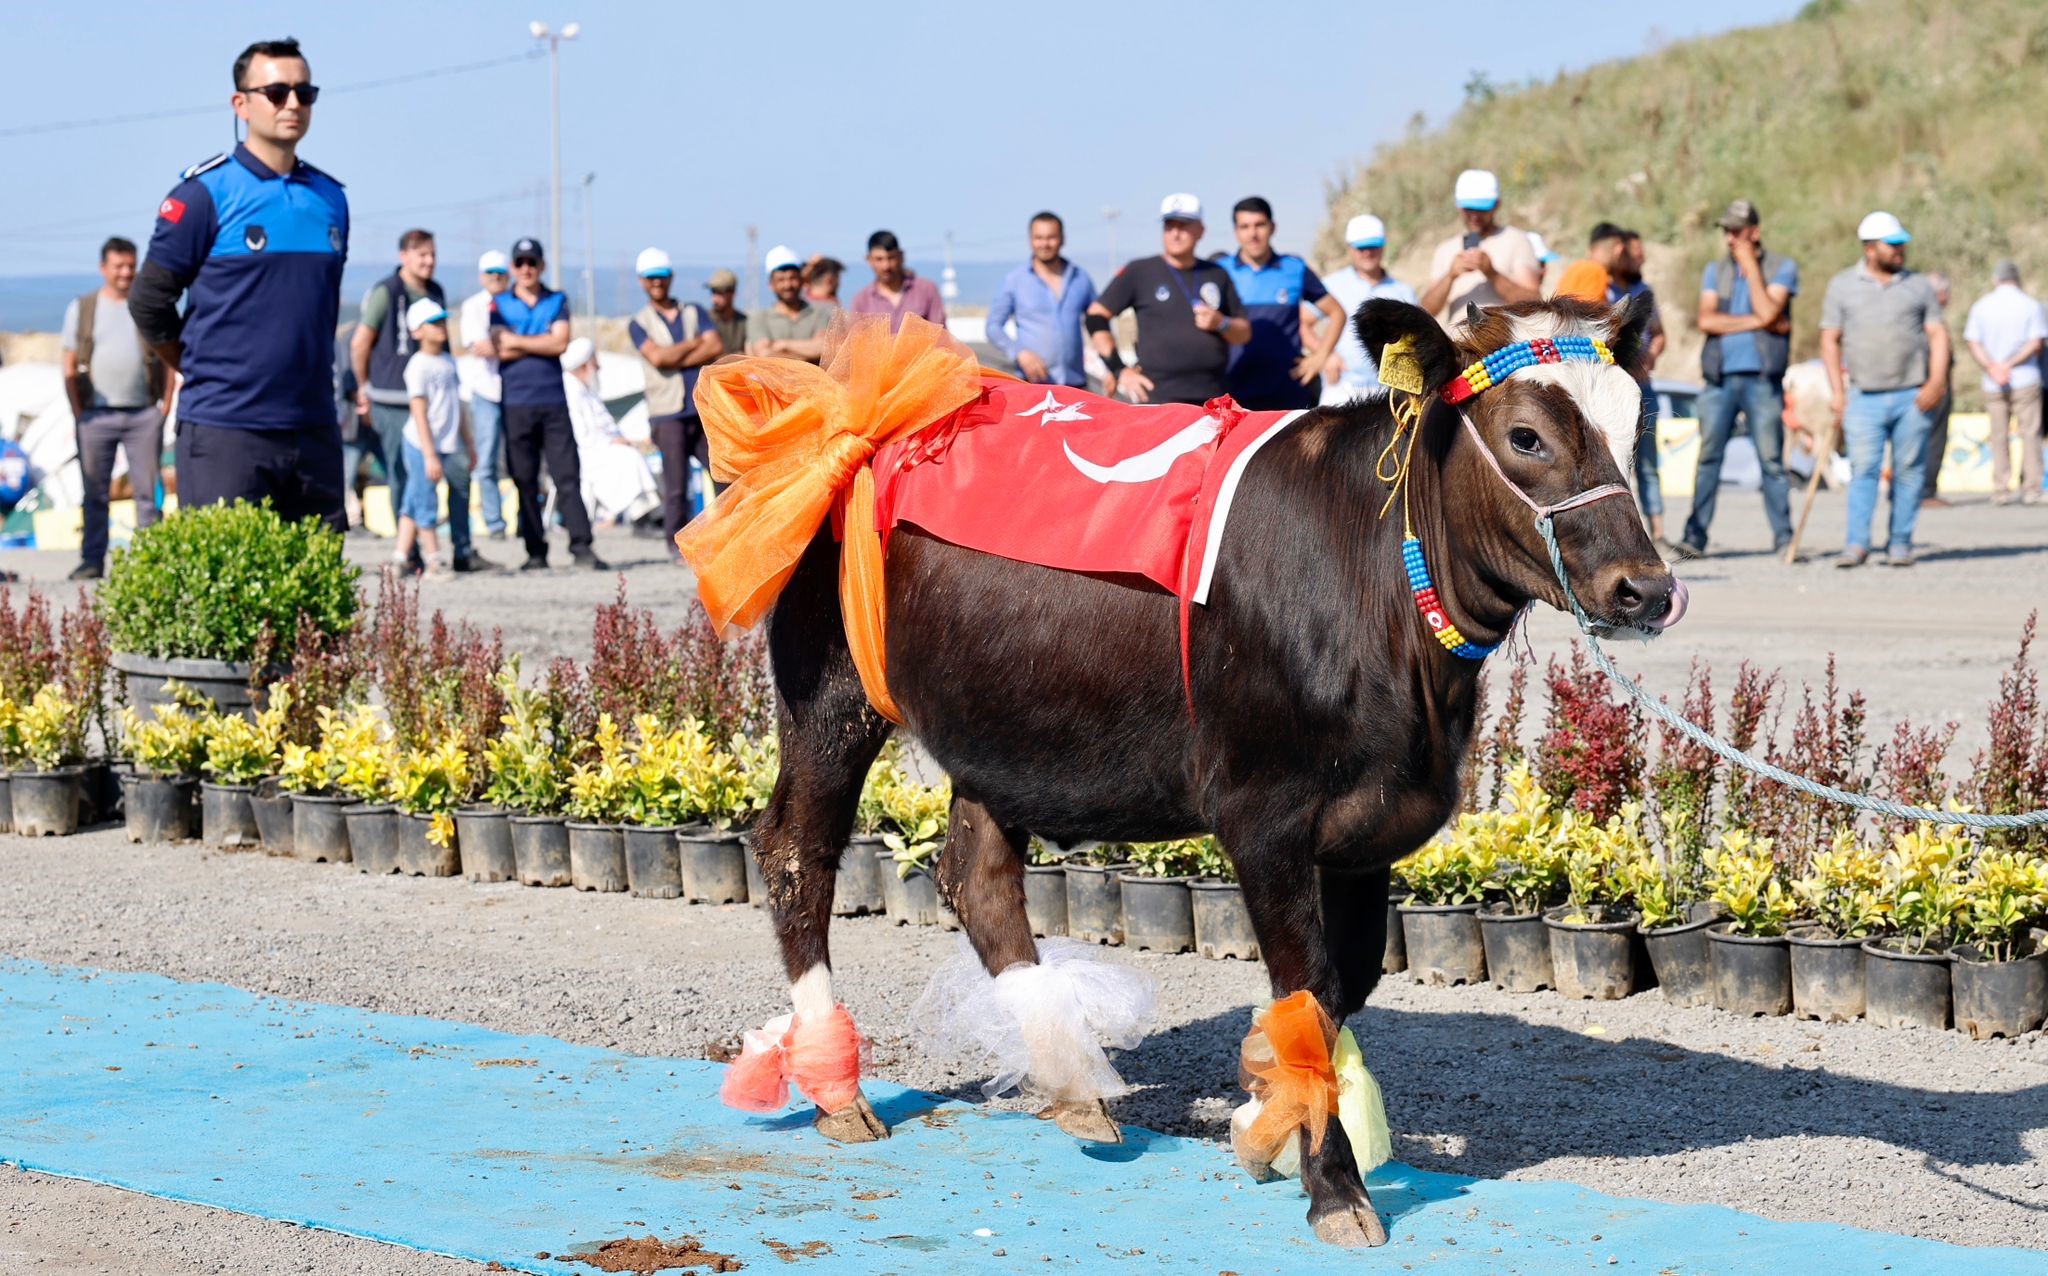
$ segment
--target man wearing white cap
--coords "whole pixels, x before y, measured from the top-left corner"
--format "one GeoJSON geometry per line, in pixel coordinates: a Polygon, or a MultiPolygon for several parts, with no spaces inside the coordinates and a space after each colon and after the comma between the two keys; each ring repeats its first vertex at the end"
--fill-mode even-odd
{"type": "Polygon", "coordinates": [[[1377,382],[1377,369],[1359,340],[1350,320],[1362,304],[1377,297],[1417,304],[1417,298],[1411,287],[1389,276],[1385,266],[1386,234],[1382,219],[1369,213],[1351,217],[1345,229],[1349,265],[1323,278],[1327,290],[1343,311],[1342,330],[1335,351],[1325,363],[1322,403],[1328,405],[1357,401],[1384,392],[1377,382]]]}
{"type": "Polygon", "coordinates": [[[793,358],[816,364],[822,362],[826,332],[839,307],[808,301],[804,295],[802,258],[784,244],[768,251],[763,265],[776,301],[749,314],[747,321],[747,355],[793,358]]]}
{"type": "Polygon", "coordinates": [[[490,315],[493,298],[510,288],[510,258],[502,250],[488,250],[481,255],[477,268],[482,289],[464,300],[459,311],[461,337],[466,344],[465,353],[457,362],[464,397],[468,404],[477,459],[472,475],[480,496],[483,517],[491,540],[503,540],[508,532],[502,509],[502,386],[495,346],[490,334],[490,315]]]}
{"type": "Polygon", "coordinates": [[[1128,262],[1085,312],[1084,324],[1117,389],[1133,402],[1201,403],[1224,394],[1230,346],[1247,344],[1253,332],[1229,274],[1218,264],[1198,259],[1195,251],[1204,231],[1201,202],[1192,194],[1178,193],[1162,201],[1162,254],[1128,262]],[[1115,316],[1127,308],[1137,312],[1137,364],[1123,365],[1110,325],[1115,316]]]}
{"type": "Polygon", "coordinates": [[[1500,197],[1499,181],[1491,171],[1474,169],[1462,172],[1455,182],[1454,197],[1464,229],[1463,234],[1445,239],[1435,250],[1430,271],[1431,281],[1423,291],[1419,305],[1449,325],[1463,322],[1466,305],[1491,306],[1541,299],[1541,275],[1527,231],[1499,223],[1496,218],[1500,197]]]}
{"type": "Polygon", "coordinates": [[[1926,477],[1925,448],[1934,410],[1946,393],[1951,346],[1936,292],[1926,278],[1906,268],[1906,245],[1912,238],[1894,215],[1881,211],[1865,216],[1858,228],[1864,260],[1833,277],[1825,294],[1820,325],[1821,354],[1829,380],[1831,409],[1840,415],[1851,466],[1846,547],[1836,566],[1850,569],[1867,562],[1887,443],[1892,457],[1891,510],[1885,562],[1896,567],[1913,564],[1913,535],[1926,477]]]}
{"type": "Polygon", "coordinates": [[[595,522],[635,521],[660,505],[660,491],[645,457],[623,434],[599,391],[597,350],[590,338],[573,338],[560,360],[563,384],[578,455],[581,499],[595,522]]]}
{"type": "Polygon", "coordinates": [[[698,304],[678,302],[672,295],[673,270],[669,255],[656,247],[641,251],[634,267],[649,301],[628,325],[629,339],[642,358],[650,433],[662,459],[662,489],[665,509],[664,529],[671,558],[678,556],[673,539],[687,521],[689,512],[688,480],[690,459],[694,454],[709,469],[708,448],[693,397],[700,367],[725,353],[718,328],[698,304]]]}

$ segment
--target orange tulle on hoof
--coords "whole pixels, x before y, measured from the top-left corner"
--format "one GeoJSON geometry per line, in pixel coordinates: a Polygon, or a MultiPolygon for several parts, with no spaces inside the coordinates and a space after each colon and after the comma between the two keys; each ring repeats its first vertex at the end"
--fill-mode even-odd
{"type": "Polygon", "coordinates": [[[1249,1167],[1267,1167],[1284,1158],[1296,1129],[1307,1131],[1307,1151],[1319,1152],[1330,1120],[1338,1111],[1339,1086],[1331,1052],[1338,1036],[1333,1022],[1312,995],[1304,989],[1279,1000],[1258,1014],[1241,1047],[1240,1081],[1252,1097],[1249,1122],[1233,1124],[1233,1150],[1239,1161],[1249,1167]]]}
{"type": "Polygon", "coordinates": [[[859,1092],[859,1080],[867,1046],[844,1007],[835,1003],[828,1015],[814,1021],[791,1015],[777,1016],[760,1029],[746,1031],[740,1056],[730,1064],[720,1090],[720,1100],[728,1106],[755,1113],[774,1113],[788,1105],[791,1085],[829,1116],[851,1106],[859,1092]]]}

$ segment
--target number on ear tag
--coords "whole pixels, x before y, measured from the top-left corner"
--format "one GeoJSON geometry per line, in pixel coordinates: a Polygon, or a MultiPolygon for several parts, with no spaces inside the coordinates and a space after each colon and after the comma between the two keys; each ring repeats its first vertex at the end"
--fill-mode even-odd
{"type": "Polygon", "coordinates": [[[1419,395],[1424,392],[1424,376],[1419,360],[1415,353],[1415,336],[1410,332],[1384,345],[1379,359],[1378,380],[1382,385],[1411,394],[1419,395]]]}

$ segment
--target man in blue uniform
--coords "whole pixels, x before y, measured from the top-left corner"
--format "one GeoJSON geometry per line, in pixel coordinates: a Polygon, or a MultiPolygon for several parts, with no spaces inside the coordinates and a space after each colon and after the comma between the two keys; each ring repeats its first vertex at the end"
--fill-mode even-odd
{"type": "Polygon", "coordinates": [[[1271,242],[1274,226],[1270,202],[1254,195],[1238,201],[1233,210],[1233,228],[1240,245],[1238,253],[1218,255],[1214,260],[1228,273],[1251,325],[1251,341],[1232,349],[1227,378],[1230,395],[1242,406],[1255,411],[1283,411],[1317,406],[1321,372],[1348,320],[1315,272],[1298,256],[1274,252],[1271,242]],[[1330,321],[1322,324],[1314,351],[1303,351],[1301,309],[1304,304],[1316,307],[1330,321]]]}
{"type": "Polygon", "coordinates": [[[560,358],[570,342],[571,326],[567,297],[541,283],[546,258],[538,239],[518,239],[511,251],[513,286],[492,299],[491,334],[500,363],[503,422],[507,461],[518,496],[518,528],[528,556],[521,571],[542,571],[548,568],[548,543],[538,476],[544,460],[554,487],[556,512],[567,529],[572,560],[581,566],[602,571],[610,569],[594,552],[591,522],[583,499],[579,457],[560,358]]]}
{"type": "Polygon", "coordinates": [[[131,293],[130,312],[143,338],[184,380],[178,399],[177,475],[179,500],[183,506],[269,498],[286,519],[317,517],[345,531],[341,440],[333,393],[333,346],[350,222],[342,185],[296,157],[319,92],[295,40],[253,43],[234,61],[232,107],[249,132],[233,152],[195,165],[160,204],[148,255],[131,293]],[[189,303],[181,319],[177,302],[189,289],[189,303]]]}

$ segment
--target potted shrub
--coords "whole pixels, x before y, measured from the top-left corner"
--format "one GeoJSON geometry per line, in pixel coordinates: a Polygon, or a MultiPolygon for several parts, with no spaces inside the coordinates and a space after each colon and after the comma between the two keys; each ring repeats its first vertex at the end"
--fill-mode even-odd
{"type": "Polygon", "coordinates": [[[272,773],[275,766],[274,742],[259,725],[240,715],[209,714],[205,722],[206,756],[201,768],[210,778],[201,783],[202,836],[208,844],[233,849],[256,846],[261,838],[251,800],[258,780],[272,773]]]}
{"type": "Polygon", "coordinates": [[[894,860],[883,839],[888,822],[882,796],[895,784],[905,782],[901,743],[893,738],[888,741],[865,778],[857,804],[852,835],[838,865],[834,885],[833,914],[840,916],[885,914],[890,891],[884,880],[894,872],[894,860]]]}
{"type": "Polygon", "coordinates": [[[1023,886],[1027,919],[1036,938],[1065,937],[1068,932],[1064,859],[1057,849],[1033,835],[1027,842],[1023,886]]]}
{"type": "Polygon", "coordinates": [[[569,886],[571,878],[566,825],[561,813],[566,797],[562,766],[555,742],[559,708],[545,691],[516,686],[516,666],[512,666],[513,680],[507,688],[503,730],[485,744],[484,767],[487,778],[483,797],[488,806],[509,812],[509,838],[517,879],[525,885],[547,887],[569,886]]]}
{"type": "Polygon", "coordinates": [[[1625,998],[1634,991],[1633,937],[1641,919],[1632,905],[1632,866],[1651,854],[1641,835],[1641,810],[1630,801],[1603,824],[1575,820],[1568,832],[1564,865],[1568,902],[1545,912],[1557,990],[1567,998],[1611,1000],[1625,998]]]}
{"type": "Polygon", "coordinates": [[[916,781],[905,769],[897,768],[880,790],[886,825],[883,841],[895,871],[884,874],[885,903],[888,914],[900,924],[957,926],[940,895],[932,868],[947,835],[952,797],[950,779],[933,786],[916,781]]]}
{"type": "Polygon", "coordinates": [[[1951,952],[1955,1025],[1978,1040],[2000,1035],[2015,1037],[2042,1026],[2048,1015],[2048,958],[2030,932],[2032,920],[2048,912],[2048,862],[2031,853],[1987,850],[1979,854],[1963,885],[1956,925],[1959,941],[1951,952]]]}
{"type": "Polygon", "coordinates": [[[1079,854],[1068,856],[1064,872],[1069,936],[1085,942],[1119,945],[1124,942],[1120,874],[1129,867],[1128,847],[1121,843],[1096,843],[1079,854]]]}
{"type": "Polygon", "coordinates": [[[17,725],[22,765],[10,773],[14,831],[22,836],[69,835],[78,830],[86,796],[87,733],[92,720],[93,707],[75,699],[54,683],[37,691],[32,701],[18,709],[17,725]]]}
{"type": "Polygon", "coordinates": [[[1940,1029],[1950,1025],[1951,981],[1948,946],[1962,906],[1963,865],[1970,848],[1959,832],[1919,826],[1908,832],[1894,835],[1892,847],[1884,859],[1879,900],[1887,918],[1890,935],[1865,941],[1866,1015],[1880,1027],[1918,1026],[1940,1029]]]}
{"type": "Polygon", "coordinates": [[[619,824],[631,779],[623,735],[608,712],[599,718],[594,755],[572,767],[568,780],[567,824],[571,884],[580,891],[624,892],[627,888],[623,838],[619,824]]]}
{"type": "Polygon", "coordinates": [[[113,648],[113,667],[125,679],[132,702],[146,709],[165,698],[161,684],[174,678],[228,712],[251,712],[251,686],[266,679],[252,676],[251,662],[266,635],[295,635],[302,615],[326,634],[338,634],[352,626],[358,604],[358,569],[343,557],[341,536],[316,520],[284,521],[267,505],[236,503],[187,509],[135,535],[127,548],[115,551],[98,597],[113,648]]]}
{"type": "Polygon", "coordinates": [[[4,809],[0,809],[0,832],[13,832],[11,792],[11,777],[13,770],[21,766],[23,761],[22,746],[20,735],[20,705],[12,698],[0,694],[0,804],[4,804],[4,809]]]}
{"type": "Polygon", "coordinates": [[[1408,968],[1405,934],[1398,908],[1408,900],[1410,894],[1398,865],[1390,866],[1388,896],[1386,906],[1385,935],[1382,958],[1382,974],[1404,973],[1408,968]]]}
{"type": "Polygon", "coordinates": [[[664,730],[649,714],[635,720],[634,737],[629,751],[627,783],[622,803],[622,842],[628,891],[638,898],[681,898],[683,885],[677,838],[686,808],[693,732],[664,730]]]}
{"type": "Polygon", "coordinates": [[[1194,865],[1195,879],[1189,883],[1196,952],[1206,958],[1219,960],[1229,958],[1256,960],[1260,950],[1233,863],[1214,835],[1198,839],[1199,846],[1194,865]]]}
{"type": "Polygon", "coordinates": [[[346,713],[327,713],[321,748],[336,770],[335,789],[353,801],[341,808],[346,822],[352,861],[357,870],[377,877],[398,872],[396,811],[390,800],[390,787],[397,761],[395,745],[388,726],[369,705],[356,705],[346,713]]]}
{"type": "Polygon", "coordinates": [[[460,855],[454,811],[472,788],[472,768],[462,737],[451,732],[429,749],[409,749],[398,762],[389,786],[396,809],[398,861],[401,871],[417,876],[452,877],[460,871],[460,855]]]}
{"type": "MultiPolygon", "coordinates": [[[[760,737],[734,736],[734,753],[741,766],[750,810],[742,840],[747,899],[751,906],[758,908],[768,905],[768,892],[751,834],[755,822],[769,805],[780,771],[779,740],[771,726],[760,737]]],[[[880,869],[877,857],[870,853],[863,856],[873,883],[872,906],[867,911],[878,914],[884,910],[880,888],[880,869]]],[[[843,872],[835,881],[835,910],[839,905],[839,891],[846,876],[843,872]]],[[[847,866],[842,858],[842,870],[847,866]]]]}
{"type": "Polygon", "coordinates": [[[290,681],[281,681],[268,688],[264,710],[257,716],[256,724],[267,746],[267,767],[253,782],[254,788],[248,800],[256,824],[258,837],[268,854],[288,856],[294,853],[292,796],[283,789],[278,773],[297,697],[290,681]]]}
{"type": "Polygon", "coordinates": [[[198,773],[205,759],[206,741],[202,720],[178,704],[158,704],[150,721],[138,720],[131,707],[123,709],[123,735],[136,771],[128,783],[124,806],[126,834],[131,843],[183,842],[196,834],[198,826],[198,773]]]}
{"type": "MultiPolygon", "coordinates": [[[[337,789],[340,767],[324,746],[324,731],[322,744],[286,743],[281,750],[277,780],[280,790],[290,798],[292,806],[291,855],[310,862],[348,863],[353,857],[344,812],[355,800],[337,789]]],[[[323,708],[323,722],[328,711],[323,708]]]]}
{"type": "Polygon", "coordinates": [[[1784,1015],[1791,1009],[1789,953],[1785,935],[1795,904],[1769,838],[1753,838],[1741,830],[1730,830],[1707,856],[1708,884],[1713,901],[1728,919],[1708,927],[1716,1006],[1724,1010],[1745,1015],[1784,1015]]]}
{"type": "Polygon", "coordinates": [[[1195,945],[1191,897],[1187,885],[1197,875],[1204,839],[1193,838],[1131,845],[1129,855],[1131,866],[1120,875],[1125,946],[1172,953],[1190,951],[1195,945]]]}
{"type": "MultiPolygon", "coordinates": [[[[1674,863],[1646,854],[1624,868],[1630,873],[1630,889],[1639,917],[1638,928],[1656,980],[1666,1000],[1678,1006],[1709,1005],[1713,994],[1709,945],[1705,931],[1716,919],[1711,905],[1691,898],[1696,884],[1685,870],[1682,861],[1674,863]]],[[[1671,820],[1666,820],[1667,847],[1673,846],[1671,820]]]]}
{"type": "Polygon", "coordinates": [[[1852,829],[1839,830],[1829,850],[1812,855],[1805,874],[1792,883],[1792,891],[1809,920],[1791,927],[1788,934],[1793,1010],[1796,1017],[1846,1023],[1862,1016],[1867,1002],[1863,943],[1885,922],[1878,895],[1882,882],[1881,856],[1861,843],[1852,829]]]}
{"type": "Polygon", "coordinates": [[[1491,866],[1486,888],[1496,897],[1481,907],[1478,917],[1489,977],[1500,988],[1518,993],[1557,987],[1544,911],[1554,901],[1564,881],[1564,847],[1574,821],[1554,810],[1549,798],[1534,782],[1526,767],[1515,767],[1506,778],[1506,810],[1460,815],[1452,836],[1471,846],[1485,846],[1484,858],[1491,866]]]}
{"type": "MultiPolygon", "coordinates": [[[[686,818],[694,823],[679,834],[683,892],[693,902],[719,904],[748,902],[747,865],[751,857],[738,827],[752,823],[758,778],[751,784],[739,757],[717,746],[698,731],[696,744],[688,756],[686,818]]],[[[756,775],[763,761],[756,759],[756,775]]]]}
{"type": "Polygon", "coordinates": [[[1485,848],[1454,837],[1440,836],[1399,863],[1399,871],[1411,894],[1398,910],[1404,932],[1409,971],[1421,983],[1451,986],[1486,982],[1485,947],[1476,917],[1493,865],[1483,858],[1485,848]]]}

